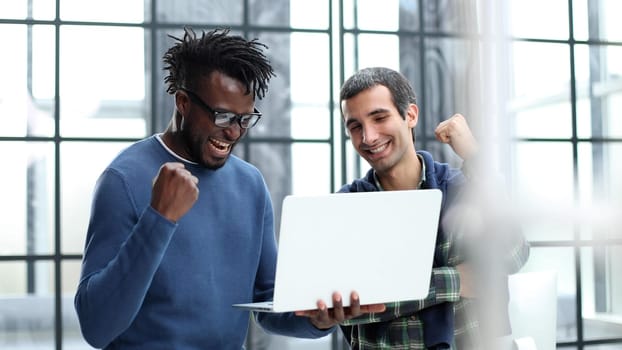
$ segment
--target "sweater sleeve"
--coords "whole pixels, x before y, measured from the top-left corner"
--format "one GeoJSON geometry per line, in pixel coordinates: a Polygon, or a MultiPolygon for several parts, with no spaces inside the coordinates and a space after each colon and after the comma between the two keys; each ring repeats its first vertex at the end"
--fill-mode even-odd
{"type": "Polygon", "coordinates": [[[297,316],[293,313],[272,313],[254,312],[256,319],[263,329],[269,333],[302,338],[308,338],[312,339],[324,337],[332,333],[337,327],[335,326],[325,330],[321,330],[312,325],[308,317],[297,316]]]}
{"type": "Polygon", "coordinates": [[[111,342],[131,324],[142,304],[153,277],[161,261],[176,227],[174,223],[167,220],[150,207],[139,213],[128,193],[128,187],[119,174],[111,170],[106,170],[99,179],[95,190],[84,255],[81,275],[74,302],[83,335],[88,343],[97,348],[102,348],[111,342]]]}

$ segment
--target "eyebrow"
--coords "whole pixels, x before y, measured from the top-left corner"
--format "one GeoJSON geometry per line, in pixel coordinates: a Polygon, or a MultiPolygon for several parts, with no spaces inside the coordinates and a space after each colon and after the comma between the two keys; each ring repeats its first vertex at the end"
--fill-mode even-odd
{"type": "MultiPolygon", "coordinates": [[[[369,117],[371,117],[378,114],[391,112],[389,111],[391,110],[384,108],[378,108],[373,110],[366,115],[364,116],[369,117]]],[[[356,118],[350,118],[345,121],[345,126],[347,127],[351,124],[358,121],[357,120],[356,118]]]]}

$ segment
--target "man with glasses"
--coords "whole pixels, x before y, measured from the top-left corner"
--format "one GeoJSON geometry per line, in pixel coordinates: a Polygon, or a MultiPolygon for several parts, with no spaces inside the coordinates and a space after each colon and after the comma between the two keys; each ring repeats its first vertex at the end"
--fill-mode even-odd
{"type": "MultiPolygon", "coordinates": [[[[84,338],[94,347],[112,349],[242,349],[248,325],[248,312],[233,308],[232,304],[270,300],[272,296],[277,253],[271,200],[262,175],[255,167],[230,153],[247,131],[259,121],[261,114],[255,107],[255,98],[264,98],[273,70],[262,51],[264,44],[229,34],[229,30],[214,30],[197,37],[192,30],[186,29],[184,35],[165,54],[167,92],[175,96],[175,109],[170,123],[164,132],[135,143],[119,154],[103,172],[96,185],[87,235],[80,281],[75,298],[75,304],[84,338]]],[[[351,308],[322,309],[312,318],[297,316],[293,313],[256,315],[257,322],[267,331],[291,336],[313,338],[325,336],[334,330],[334,323],[375,309],[360,305],[354,298],[351,308]]]]}

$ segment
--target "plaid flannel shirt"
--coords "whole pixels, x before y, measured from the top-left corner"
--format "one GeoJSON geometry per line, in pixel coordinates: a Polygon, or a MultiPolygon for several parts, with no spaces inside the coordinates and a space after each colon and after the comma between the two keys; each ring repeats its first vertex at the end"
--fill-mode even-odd
{"type": "MultiPolygon", "coordinates": [[[[437,241],[436,254],[442,254],[448,265],[433,268],[428,297],[422,300],[388,303],[384,312],[366,314],[342,323],[340,327],[353,350],[426,349],[423,335],[425,327],[417,312],[430,306],[446,302],[453,303],[454,319],[454,341],[450,349],[469,350],[481,350],[482,333],[480,333],[479,306],[476,299],[460,298],[460,275],[455,267],[466,260],[460,246],[460,235],[445,234],[437,241]]],[[[529,253],[529,246],[520,232],[511,237],[505,242],[502,266],[507,273],[513,273],[519,270],[527,260],[529,253]]],[[[417,152],[422,159],[424,175],[428,180],[423,188],[438,188],[436,184],[447,179],[442,177],[458,176],[463,181],[463,175],[455,172],[451,173],[446,164],[441,164],[433,161],[428,152],[417,152]]],[[[366,177],[342,188],[342,192],[368,191],[381,190],[374,176],[372,169],[366,177]]]]}

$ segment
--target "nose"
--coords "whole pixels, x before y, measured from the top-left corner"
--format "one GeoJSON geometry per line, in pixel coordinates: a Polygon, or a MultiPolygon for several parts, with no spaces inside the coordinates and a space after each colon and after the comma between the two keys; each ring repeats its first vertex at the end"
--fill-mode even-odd
{"type": "Polygon", "coordinates": [[[224,129],[225,136],[231,141],[236,140],[241,137],[241,136],[245,131],[246,130],[242,128],[237,121],[236,121],[224,129]]]}
{"type": "Polygon", "coordinates": [[[370,145],[374,143],[378,137],[378,133],[377,132],[373,126],[367,125],[369,126],[362,126],[362,142],[366,144],[370,145]]]}

